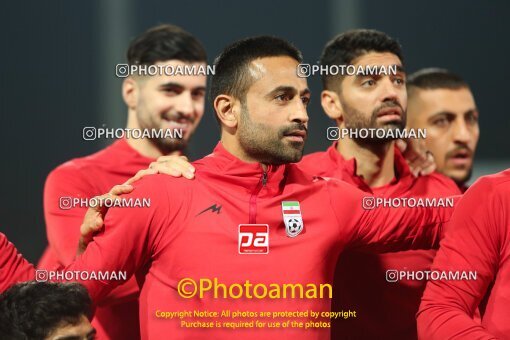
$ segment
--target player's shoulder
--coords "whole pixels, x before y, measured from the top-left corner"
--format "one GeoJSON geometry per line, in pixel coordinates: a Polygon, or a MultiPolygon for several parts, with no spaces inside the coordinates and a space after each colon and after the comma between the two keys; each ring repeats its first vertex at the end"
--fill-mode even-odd
{"type": "Polygon", "coordinates": [[[79,170],[85,168],[103,168],[112,166],[112,164],[122,163],[126,160],[131,161],[135,156],[143,157],[136,150],[129,146],[126,140],[121,139],[115,141],[111,144],[97,151],[87,155],[79,157],[76,157],[58,166],[57,169],[70,170],[79,170]]]}
{"type": "Polygon", "coordinates": [[[50,175],[60,175],[73,174],[81,170],[85,167],[86,167],[86,163],[83,162],[81,158],[75,158],[70,160],[69,160],[59,165],[50,172],[50,175]]]}
{"type": "Polygon", "coordinates": [[[287,176],[286,184],[310,185],[311,183],[315,182],[316,173],[312,171],[308,168],[303,166],[301,162],[297,163],[291,163],[286,165],[286,178],[287,176]]]}
{"type": "Polygon", "coordinates": [[[291,183],[305,186],[306,187],[318,189],[323,189],[327,188],[331,191],[338,193],[358,193],[362,191],[341,179],[334,176],[329,176],[310,171],[310,169],[303,168],[300,163],[296,163],[288,165],[288,176],[287,185],[291,183]]]}
{"type": "Polygon", "coordinates": [[[312,173],[316,175],[324,175],[329,168],[331,161],[326,151],[318,151],[320,152],[315,152],[304,156],[301,161],[296,165],[304,171],[312,173]]]}
{"type": "Polygon", "coordinates": [[[425,176],[420,176],[415,179],[415,182],[419,185],[423,185],[428,188],[430,192],[435,194],[450,195],[460,195],[461,192],[457,184],[450,178],[438,172],[434,172],[430,174],[425,176]]]}
{"type": "Polygon", "coordinates": [[[49,173],[55,175],[63,174],[61,175],[70,174],[75,174],[80,171],[84,171],[91,168],[97,167],[98,163],[100,163],[102,159],[108,157],[107,152],[109,147],[92,154],[80,157],[77,157],[67,161],[59,165],[49,173]]]}
{"type": "Polygon", "coordinates": [[[179,188],[179,187],[183,188],[188,186],[192,184],[195,180],[190,180],[183,177],[175,177],[170,175],[158,173],[159,174],[152,174],[146,175],[142,177],[133,183],[133,186],[147,188],[152,190],[156,190],[159,188],[168,187],[179,188]]]}
{"type": "Polygon", "coordinates": [[[97,175],[97,168],[95,168],[86,164],[82,164],[79,159],[73,159],[58,166],[49,173],[45,182],[45,190],[56,190],[67,189],[65,190],[78,189],[88,191],[89,189],[94,188],[94,180],[97,175]]]}
{"type": "Polygon", "coordinates": [[[313,163],[317,161],[322,160],[328,157],[327,152],[325,151],[317,151],[319,152],[314,152],[303,156],[301,162],[306,164],[309,163],[313,163]]]}
{"type": "Polygon", "coordinates": [[[60,186],[64,185],[68,186],[71,183],[86,183],[86,177],[92,173],[86,170],[88,169],[80,163],[79,159],[72,159],[58,166],[51,171],[48,175],[46,179],[46,186],[60,186]]]}
{"type": "Polygon", "coordinates": [[[132,184],[134,191],[138,192],[150,197],[165,197],[169,200],[175,200],[188,194],[192,191],[194,186],[198,183],[196,179],[189,180],[183,177],[175,177],[164,174],[152,174],[150,175],[146,175],[132,184]]]}
{"type": "Polygon", "coordinates": [[[457,208],[454,212],[464,216],[469,216],[470,221],[482,220],[493,221],[494,228],[504,230],[508,230],[508,217],[505,213],[505,207],[508,207],[510,203],[510,168],[499,173],[483,176],[477,179],[474,184],[469,187],[462,197],[457,208]]]}
{"type": "Polygon", "coordinates": [[[466,191],[465,195],[481,195],[496,194],[503,195],[509,198],[510,186],[510,168],[505,170],[498,173],[489,175],[483,176],[476,180],[474,184],[466,191]]]}
{"type": "Polygon", "coordinates": [[[121,141],[117,141],[110,145],[98,151],[88,155],[74,158],[63,163],[54,168],[48,175],[48,180],[56,180],[65,179],[71,177],[75,177],[82,180],[86,178],[93,178],[99,174],[110,170],[111,168],[112,159],[124,157],[118,155],[121,150],[123,149],[121,141]]]}

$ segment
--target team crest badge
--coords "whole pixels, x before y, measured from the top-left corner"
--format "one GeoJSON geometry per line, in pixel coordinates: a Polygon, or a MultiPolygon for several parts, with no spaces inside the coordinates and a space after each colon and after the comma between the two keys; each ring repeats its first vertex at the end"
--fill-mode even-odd
{"type": "Polygon", "coordinates": [[[282,201],[282,210],[284,223],[286,228],[286,232],[287,236],[291,237],[295,237],[299,235],[303,230],[304,226],[300,208],[300,205],[298,201],[282,201]]]}

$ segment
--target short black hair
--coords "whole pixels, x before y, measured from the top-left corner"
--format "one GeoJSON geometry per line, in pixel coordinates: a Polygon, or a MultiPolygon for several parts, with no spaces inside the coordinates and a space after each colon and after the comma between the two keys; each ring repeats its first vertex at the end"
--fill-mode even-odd
{"type": "Polygon", "coordinates": [[[177,26],[168,24],[164,24],[149,29],[134,39],[130,44],[127,53],[127,60],[130,65],[152,65],[158,62],[170,60],[178,60],[189,63],[194,62],[203,62],[207,60],[206,52],[204,47],[198,39],[183,29],[177,26]]]}
{"type": "Polygon", "coordinates": [[[448,89],[455,90],[463,88],[469,88],[467,82],[458,75],[446,69],[438,68],[426,68],[417,71],[409,76],[408,75],[407,82],[408,97],[413,94],[415,89],[431,90],[436,89],[448,89]]]}
{"type": "Polygon", "coordinates": [[[246,92],[251,85],[253,80],[248,71],[249,63],[257,59],[268,57],[288,56],[294,59],[300,63],[302,62],[302,54],[296,47],[286,40],[277,37],[269,36],[258,36],[244,39],[237,41],[226,47],[223,51],[215,60],[215,72],[211,79],[209,97],[212,103],[218,95],[223,94],[230,95],[241,100],[245,98],[246,92]]]}
{"type": "MultiPolygon", "coordinates": [[[[382,32],[370,29],[355,29],[339,34],[329,41],[324,48],[320,58],[320,64],[325,66],[340,65],[349,65],[357,58],[371,52],[377,52],[381,53],[388,52],[397,56],[403,64],[404,63],[402,48],[399,42],[382,32]]],[[[323,89],[333,89],[333,86],[344,77],[337,75],[329,75],[323,74],[322,79],[323,89]]]]}
{"type": "Polygon", "coordinates": [[[23,340],[44,339],[57,327],[63,323],[72,324],[77,324],[82,316],[92,317],[91,300],[85,287],[78,283],[52,283],[30,281],[14,285],[0,295],[0,339],[23,340]]]}

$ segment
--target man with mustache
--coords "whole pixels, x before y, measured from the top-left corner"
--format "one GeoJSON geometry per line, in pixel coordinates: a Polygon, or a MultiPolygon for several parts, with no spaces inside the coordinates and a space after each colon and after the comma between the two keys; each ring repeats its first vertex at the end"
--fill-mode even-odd
{"type": "MultiPolygon", "coordinates": [[[[162,71],[155,75],[146,75],[142,73],[129,74],[123,81],[122,94],[128,110],[127,129],[150,132],[157,131],[152,137],[135,139],[136,134],[128,134],[103,150],[88,156],[71,160],[59,166],[50,173],[46,181],[44,192],[44,208],[48,240],[49,244],[39,263],[39,268],[52,269],[71,263],[75,256],[77,243],[80,236],[79,228],[86,211],[86,206],[69,206],[69,201],[75,199],[89,199],[106,192],[116,184],[125,182],[140,170],[146,168],[161,155],[182,155],[190,138],[203,116],[205,98],[206,76],[197,71],[197,75],[172,73],[180,67],[205,67],[207,60],[205,49],[195,37],[177,26],[169,25],[161,25],[148,30],[133,40],[127,50],[127,61],[130,66],[142,67],[157,66],[162,71]],[[182,131],[182,138],[170,138],[162,133],[168,131],[174,133],[178,130],[182,131]]],[[[93,324],[100,339],[139,339],[138,312],[138,288],[134,279],[113,291],[107,303],[97,307],[93,324]]]]}
{"type": "MultiPolygon", "coordinates": [[[[221,141],[210,155],[196,162],[196,178],[192,181],[162,175],[148,176],[134,184],[135,189],[126,198],[151,197],[151,206],[147,208],[110,208],[104,223],[104,232],[94,238],[83,254],[67,267],[66,271],[105,271],[124,270],[130,275],[135,275],[142,286],[140,300],[141,338],[163,338],[170,337],[195,339],[206,337],[226,339],[250,339],[273,338],[283,335],[297,339],[329,338],[328,316],[322,327],[259,328],[249,327],[235,331],[227,326],[205,328],[194,323],[197,319],[171,320],[160,317],[162,312],[197,310],[212,313],[232,309],[255,312],[244,319],[247,323],[261,320],[256,313],[268,312],[330,311],[330,297],[268,297],[262,286],[317,285],[331,282],[337,256],[346,246],[381,251],[427,247],[437,244],[442,226],[449,218],[452,208],[382,208],[367,210],[362,207],[367,194],[340,180],[313,176],[292,163],[301,159],[307,133],[308,117],[306,107],[310,96],[306,80],[297,76],[296,69],[302,58],[300,52],[286,41],[272,37],[256,37],[242,40],[228,46],[216,60],[211,85],[211,96],[218,120],[221,124],[221,141]],[[199,283],[203,295],[189,296],[184,288],[190,285],[189,278],[199,283]],[[203,289],[203,279],[218,280],[221,286],[211,291],[203,289]],[[247,297],[255,285],[256,295],[265,298],[247,297]]],[[[94,301],[99,302],[121,281],[81,281],[88,289],[94,301]]],[[[313,321],[313,316],[301,316],[303,322],[313,321]]]]}
{"type": "Polygon", "coordinates": [[[423,128],[427,130],[427,137],[425,141],[427,147],[434,155],[438,171],[453,179],[464,193],[467,188],[467,182],[471,176],[474,156],[479,137],[479,126],[478,119],[479,113],[472,93],[467,83],[460,77],[447,70],[434,68],[421,69],[410,76],[407,83],[409,102],[408,112],[409,116],[408,126],[412,128],[423,128]]]}
{"type": "MultiPolygon", "coordinates": [[[[359,312],[359,317],[346,320],[335,320],[332,324],[332,338],[414,339],[417,335],[415,318],[426,281],[410,280],[388,281],[387,273],[405,271],[417,272],[430,269],[435,250],[416,250],[375,254],[354,250],[345,253],[340,257],[335,274],[335,291],[332,310],[355,309],[359,312]]],[[[385,66],[398,65],[398,72],[393,75],[371,76],[322,76],[324,90],[321,95],[321,104],[327,115],[335,121],[340,129],[380,129],[386,131],[395,131],[404,129],[406,122],[407,96],[405,83],[406,79],[401,48],[397,41],[382,32],[360,29],[342,33],[327,43],[322,54],[320,62],[324,66],[351,64],[356,66],[369,65],[385,66]]],[[[460,193],[453,182],[444,176],[433,173],[426,176],[413,176],[393,138],[364,138],[347,136],[338,140],[325,152],[316,153],[303,158],[301,164],[311,171],[324,176],[339,178],[368,193],[383,197],[408,197],[437,198],[460,193]]]]}

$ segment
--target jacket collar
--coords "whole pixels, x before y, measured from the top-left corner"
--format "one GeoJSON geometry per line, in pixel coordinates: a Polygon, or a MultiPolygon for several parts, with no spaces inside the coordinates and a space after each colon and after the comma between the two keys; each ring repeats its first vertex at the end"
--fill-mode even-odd
{"type": "Polygon", "coordinates": [[[262,165],[256,162],[250,163],[241,160],[226,150],[220,141],[211,154],[195,162],[197,172],[209,177],[213,177],[222,181],[226,181],[230,185],[250,193],[260,190],[260,197],[266,194],[273,195],[282,190],[286,176],[288,164],[280,165],[268,165],[266,171],[264,171],[262,165]]]}

